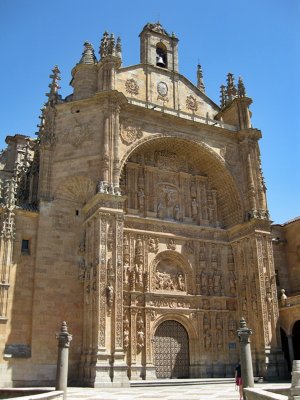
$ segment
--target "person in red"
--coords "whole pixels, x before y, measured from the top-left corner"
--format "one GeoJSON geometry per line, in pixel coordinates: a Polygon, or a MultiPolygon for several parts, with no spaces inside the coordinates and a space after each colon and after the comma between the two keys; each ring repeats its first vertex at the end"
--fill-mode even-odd
{"type": "Polygon", "coordinates": [[[235,371],[235,380],[236,386],[237,386],[239,390],[240,400],[243,400],[243,387],[241,373],[241,366],[239,362],[236,366],[235,371]]]}

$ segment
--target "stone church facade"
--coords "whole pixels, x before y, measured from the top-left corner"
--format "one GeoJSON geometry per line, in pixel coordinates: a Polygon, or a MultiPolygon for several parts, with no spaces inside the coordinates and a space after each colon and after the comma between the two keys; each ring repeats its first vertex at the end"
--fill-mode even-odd
{"type": "Polygon", "coordinates": [[[145,25],[140,35],[141,64],[125,67],[121,63],[121,41],[105,31],[100,46],[100,59],[96,58],[92,45],[86,42],[81,59],[72,71],[73,93],[64,99],[59,95],[59,69],[53,69],[47,103],[42,111],[37,140],[18,135],[6,137],[7,149],[2,152],[0,177],[2,182],[0,265],[0,345],[3,350],[0,366],[1,385],[52,385],[55,378],[57,347],[55,337],[62,320],[66,320],[73,339],[70,349],[70,380],[92,386],[127,385],[129,379],[231,377],[240,355],[236,331],[242,315],[253,330],[252,351],[254,375],[277,379],[285,373],[286,365],[281,348],[279,312],[271,230],[258,142],[262,133],[251,125],[250,99],[240,78],[236,86],[232,73],[227,75],[227,84],[221,86],[221,106],[216,105],[206,94],[201,67],[198,65],[196,86],[178,72],[178,39],[157,23],[145,25]]]}

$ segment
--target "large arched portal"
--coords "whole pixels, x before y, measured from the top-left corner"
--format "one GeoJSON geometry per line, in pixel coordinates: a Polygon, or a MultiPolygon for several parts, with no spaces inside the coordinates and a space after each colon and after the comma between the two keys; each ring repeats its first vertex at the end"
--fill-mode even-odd
{"type": "Polygon", "coordinates": [[[185,378],[189,377],[189,352],[188,335],[184,327],[176,321],[172,320],[167,320],[160,324],[156,330],[154,337],[154,359],[156,371],[156,375],[158,379],[167,378],[185,378]]]}

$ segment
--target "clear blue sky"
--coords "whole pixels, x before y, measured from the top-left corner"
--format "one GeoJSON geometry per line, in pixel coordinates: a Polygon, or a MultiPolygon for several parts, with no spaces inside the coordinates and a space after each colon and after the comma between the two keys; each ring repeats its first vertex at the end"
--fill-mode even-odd
{"type": "Polygon", "coordinates": [[[281,223],[300,215],[300,19],[300,2],[296,0],[188,0],[184,1],[170,0],[156,0],[144,1],[62,0],[55,2],[47,0],[0,0],[0,33],[1,57],[0,65],[1,89],[0,148],[4,146],[5,136],[20,133],[34,137],[41,106],[45,103],[51,69],[56,63],[61,71],[61,95],[71,94],[70,80],[72,67],[80,60],[84,41],[91,41],[97,52],[103,32],[107,30],[121,36],[123,49],[123,65],[139,63],[139,34],[145,24],[159,20],[167,31],[176,33],[179,39],[179,71],[192,81],[196,82],[196,66],[199,61],[203,69],[207,95],[219,105],[219,86],[226,81],[226,74],[230,72],[243,77],[248,95],[252,98],[253,126],[262,130],[263,138],[260,142],[263,169],[268,192],[268,202],[272,220],[276,223],[281,223]]]}

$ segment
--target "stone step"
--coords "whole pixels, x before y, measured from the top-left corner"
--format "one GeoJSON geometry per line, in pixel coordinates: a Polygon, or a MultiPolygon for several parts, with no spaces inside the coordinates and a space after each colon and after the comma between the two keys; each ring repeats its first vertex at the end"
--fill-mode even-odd
{"type": "Polygon", "coordinates": [[[168,379],[146,380],[134,380],[130,381],[130,387],[144,387],[165,386],[176,386],[199,385],[208,385],[215,384],[234,383],[236,379],[232,378],[202,378],[200,379],[168,379]]]}

